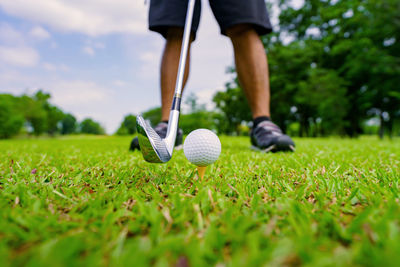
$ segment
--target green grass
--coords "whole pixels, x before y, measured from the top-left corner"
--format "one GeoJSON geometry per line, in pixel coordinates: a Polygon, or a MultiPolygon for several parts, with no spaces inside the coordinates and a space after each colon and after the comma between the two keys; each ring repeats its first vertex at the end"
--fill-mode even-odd
{"type": "Polygon", "coordinates": [[[169,163],[160,165],[145,163],[140,154],[126,151],[131,138],[109,137],[71,137],[62,139],[0,141],[0,265],[57,266],[138,266],[146,265],[213,266],[301,265],[318,266],[396,266],[400,260],[400,144],[399,140],[379,141],[374,138],[350,139],[297,139],[297,153],[261,154],[250,150],[248,138],[222,137],[222,152],[219,160],[209,168],[203,181],[198,180],[193,166],[188,163],[182,151],[177,152],[169,163]]]}

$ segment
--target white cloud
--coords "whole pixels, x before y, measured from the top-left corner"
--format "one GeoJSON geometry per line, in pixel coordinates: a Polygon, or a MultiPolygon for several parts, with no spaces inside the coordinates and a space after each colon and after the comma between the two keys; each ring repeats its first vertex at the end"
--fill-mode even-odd
{"type": "Polygon", "coordinates": [[[159,77],[159,72],[161,55],[161,51],[154,50],[150,51],[142,52],[139,56],[139,57],[141,61],[141,66],[139,72],[141,77],[149,79],[153,78],[154,79],[160,78],[159,77]]]}
{"type": "Polygon", "coordinates": [[[53,98],[52,97],[53,102],[61,106],[68,108],[84,105],[96,103],[101,103],[107,100],[112,93],[112,91],[108,89],[98,85],[94,82],[90,81],[81,81],[58,81],[51,85],[53,98]]]}
{"type": "MultiPolygon", "coordinates": [[[[0,65],[0,92],[5,93],[11,93],[15,95],[26,94],[33,94],[40,88],[51,94],[51,102],[59,107],[65,112],[72,113],[79,120],[90,117],[101,123],[106,129],[108,133],[112,133],[117,129],[121,119],[123,118],[123,114],[129,113],[131,109],[127,108],[121,109],[120,104],[116,99],[116,94],[112,87],[103,86],[93,81],[87,80],[78,80],[58,79],[55,75],[39,77],[34,75],[28,75],[24,72],[5,69],[0,65]]],[[[53,66],[59,69],[63,66],[53,66]]]]}
{"type": "Polygon", "coordinates": [[[199,98],[199,102],[207,104],[208,107],[213,108],[212,95],[224,88],[224,84],[230,79],[230,74],[226,74],[226,67],[234,65],[233,50],[229,37],[221,36],[219,27],[209,7],[208,1],[202,1],[203,6],[202,15],[199,29],[196,40],[192,47],[191,60],[191,74],[187,86],[185,95],[186,95],[193,91],[199,98]]]}
{"type": "Polygon", "coordinates": [[[62,70],[60,71],[69,72],[70,71],[70,67],[68,67],[68,66],[64,64],[60,64],[58,67],[58,69],[62,70]]]}
{"type": "Polygon", "coordinates": [[[292,0],[291,2],[291,6],[295,9],[297,10],[301,8],[304,4],[304,0],[292,0]]]}
{"type": "Polygon", "coordinates": [[[306,34],[312,36],[319,36],[321,33],[319,29],[320,28],[315,27],[311,27],[306,30],[306,34]]]}
{"type": "Polygon", "coordinates": [[[2,44],[15,46],[19,46],[24,45],[25,41],[22,33],[21,33],[15,29],[10,25],[7,23],[0,23],[0,41],[2,44]]]}
{"type": "Polygon", "coordinates": [[[50,33],[43,28],[38,26],[37,26],[33,28],[32,28],[29,34],[36,39],[42,40],[49,39],[51,35],[50,34],[50,33]]]}
{"type": "Polygon", "coordinates": [[[117,107],[118,104],[115,98],[115,91],[111,88],[102,86],[97,83],[92,81],[76,80],[65,80],[63,81],[53,81],[48,84],[46,88],[50,88],[49,92],[52,94],[51,102],[60,107],[65,111],[73,114],[80,120],[89,117],[94,119],[103,125],[108,133],[112,133],[118,126],[122,117],[121,111],[117,107]]]}
{"type": "Polygon", "coordinates": [[[6,92],[14,94],[20,94],[24,92],[23,90],[27,87],[28,81],[29,80],[32,78],[27,76],[29,75],[23,75],[19,72],[18,71],[13,69],[14,68],[5,67],[0,64],[0,92],[6,92]]]}
{"type": "Polygon", "coordinates": [[[54,49],[58,48],[58,44],[54,41],[50,43],[50,47],[53,49],[54,49]]]}
{"type": "Polygon", "coordinates": [[[222,87],[220,88],[210,89],[202,90],[197,92],[196,95],[198,99],[198,103],[201,104],[206,104],[206,106],[208,109],[212,109],[216,107],[212,101],[213,96],[215,95],[216,91],[220,90],[224,90],[224,88],[222,87]]]}
{"type": "Polygon", "coordinates": [[[70,70],[70,68],[64,64],[61,64],[57,65],[49,62],[44,62],[41,64],[44,69],[48,71],[61,71],[66,72],[70,70]]]}
{"type": "MultiPolygon", "coordinates": [[[[279,19],[280,11],[279,4],[279,0],[269,0],[268,2],[272,4],[271,10],[270,8],[268,11],[270,16],[270,20],[272,24],[274,32],[279,30],[279,19]]],[[[289,3],[290,6],[296,10],[300,9],[304,4],[304,0],[291,0],[289,3]]]]}
{"type": "Polygon", "coordinates": [[[82,49],[83,52],[88,55],[93,56],[95,55],[95,52],[93,48],[89,46],[84,46],[82,49]]]}
{"type": "Polygon", "coordinates": [[[103,43],[99,42],[96,42],[92,45],[97,49],[105,49],[106,47],[107,46],[103,43]]]}
{"type": "Polygon", "coordinates": [[[42,65],[44,69],[45,69],[49,71],[55,71],[57,68],[54,64],[46,62],[45,61],[42,65]]]}
{"type": "Polygon", "coordinates": [[[30,47],[26,47],[22,46],[20,47],[0,46],[0,59],[3,63],[15,66],[22,67],[31,67],[37,65],[38,62],[40,57],[36,50],[30,47]]]}
{"type": "Polygon", "coordinates": [[[7,65],[11,66],[24,67],[29,67],[36,66],[39,61],[40,56],[36,49],[32,47],[26,39],[25,34],[15,29],[14,27],[7,23],[0,23],[0,62],[7,65]]]}
{"type": "Polygon", "coordinates": [[[120,80],[116,80],[113,82],[113,86],[114,85],[118,87],[122,87],[127,85],[128,84],[124,81],[120,80]]]}
{"type": "Polygon", "coordinates": [[[75,0],[37,0],[33,1],[19,0],[1,0],[0,5],[6,13],[17,17],[48,26],[54,29],[62,31],[83,33],[91,36],[95,36],[113,33],[147,33],[147,8],[142,1],[134,0],[116,0],[112,1],[106,0],[87,0],[83,1],[75,0]]]}
{"type": "Polygon", "coordinates": [[[96,42],[92,40],[89,39],[85,41],[85,44],[82,49],[83,52],[88,55],[93,56],[96,54],[96,50],[100,50],[99,49],[103,50],[107,47],[106,46],[104,43],[100,42],[96,42]]]}
{"type": "Polygon", "coordinates": [[[142,53],[141,52],[140,59],[145,62],[157,61],[159,60],[159,56],[158,53],[156,53],[152,51],[147,51],[142,53]]]}
{"type": "MultiPolygon", "coordinates": [[[[51,94],[51,102],[59,106],[64,109],[77,111],[79,114],[79,109],[86,110],[95,107],[102,108],[104,104],[108,103],[114,96],[114,90],[110,88],[102,86],[93,81],[85,80],[74,80],[60,79],[53,76],[46,76],[40,77],[27,75],[22,72],[5,70],[7,71],[0,72],[0,82],[3,86],[0,87],[0,91],[12,93],[17,95],[24,93],[33,93],[40,89],[51,94]]],[[[49,63],[49,67],[60,68],[60,67],[49,63]]]]}
{"type": "Polygon", "coordinates": [[[354,14],[353,10],[351,9],[350,9],[344,13],[343,16],[345,18],[351,18],[354,14]]]}

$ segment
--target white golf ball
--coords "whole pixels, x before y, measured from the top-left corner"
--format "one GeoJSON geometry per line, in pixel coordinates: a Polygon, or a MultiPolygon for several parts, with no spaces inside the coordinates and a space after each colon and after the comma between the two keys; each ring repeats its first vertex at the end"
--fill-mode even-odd
{"type": "Polygon", "coordinates": [[[218,158],[220,154],[221,150],[221,144],[218,136],[211,131],[207,129],[198,129],[191,132],[186,138],[184,142],[183,148],[186,158],[192,163],[197,166],[203,167],[211,164],[215,162],[218,158]]]}

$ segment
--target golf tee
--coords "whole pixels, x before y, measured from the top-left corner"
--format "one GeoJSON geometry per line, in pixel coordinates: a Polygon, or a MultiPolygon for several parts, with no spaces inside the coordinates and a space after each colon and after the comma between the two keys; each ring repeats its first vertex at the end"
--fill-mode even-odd
{"type": "Polygon", "coordinates": [[[202,167],[203,166],[198,166],[197,168],[198,174],[201,180],[203,180],[204,175],[206,170],[206,166],[202,167]]]}

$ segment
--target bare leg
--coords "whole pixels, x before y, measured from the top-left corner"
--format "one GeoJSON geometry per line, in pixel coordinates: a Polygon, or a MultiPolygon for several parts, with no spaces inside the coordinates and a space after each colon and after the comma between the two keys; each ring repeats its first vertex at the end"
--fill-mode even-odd
{"type": "MultiPolygon", "coordinates": [[[[161,65],[161,107],[162,115],[161,120],[166,122],[169,118],[169,115],[175,88],[176,79],[179,65],[179,61],[181,49],[183,34],[183,28],[176,27],[172,27],[167,31],[166,43],[163,54],[161,65]]],[[[187,81],[189,75],[190,53],[190,45],[189,48],[185,69],[184,79],[183,88],[187,81]]],[[[189,41],[192,42],[193,38],[189,41]]]]}
{"type": "Polygon", "coordinates": [[[232,42],[234,50],[236,68],[239,80],[243,88],[252,112],[253,118],[264,116],[270,117],[270,95],[269,78],[267,58],[263,45],[256,31],[249,24],[240,24],[232,27],[227,30],[227,34],[230,38],[232,42]]]}

